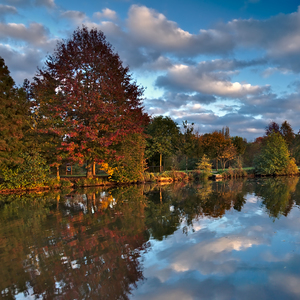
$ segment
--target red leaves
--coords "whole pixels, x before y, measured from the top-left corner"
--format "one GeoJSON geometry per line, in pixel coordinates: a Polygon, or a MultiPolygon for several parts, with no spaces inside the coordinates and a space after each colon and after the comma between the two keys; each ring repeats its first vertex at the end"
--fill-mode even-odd
{"type": "Polygon", "coordinates": [[[130,134],[143,132],[143,128],[149,121],[148,115],[144,113],[141,103],[142,89],[133,83],[128,68],[124,68],[118,54],[113,53],[111,45],[105,39],[104,34],[96,29],[89,30],[84,27],[75,31],[70,39],[59,43],[54,54],[47,59],[45,69],[39,71],[38,78],[35,83],[35,93],[42,112],[50,118],[58,118],[58,123],[53,123],[49,130],[63,136],[62,148],[68,152],[68,156],[75,160],[82,160],[82,156],[89,159],[92,154],[94,161],[108,155],[115,155],[115,146],[130,134]]]}

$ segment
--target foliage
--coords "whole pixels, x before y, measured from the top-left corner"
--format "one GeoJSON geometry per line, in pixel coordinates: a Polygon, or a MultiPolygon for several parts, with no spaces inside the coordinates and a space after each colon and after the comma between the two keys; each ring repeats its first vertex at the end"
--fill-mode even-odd
{"type": "Polygon", "coordinates": [[[189,177],[187,173],[179,171],[171,170],[173,171],[167,171],[161,174],[160,173],[160,177],[170,178],[174,181],[184,181],[189,179],[189,177]]]}
{"type": "Polygon", "coordinates": [[[133,134],[128,136],[120,143],[116,149],[120,157],[118,160],[113,160],[110,162],[113,169],[112,180],[118,182],[126,182],[143,181],[144,177],[143,176],[146,166],[145,158],[144,156],[146,144],[146,140],[142,134],[133,134]]]}
{"type": "Polygon", "coordinates": [[[39,70],[34,83],[34,94],[37,112],[47,119],[54,119],[47,132],[55,133],[65,137],[58,150],[62,149],[67,152],[69,158],[80,163],[87,162],[88,167],[87,176],[92,176],[91,167],[94,161],[99,163],[112,158],[116,159],[120,157],[115,148],[124,138],[133,133],[142,133],[149,117],[144,112],[141,104],[143,89],[139,88],[132,80],[128,67],[123,67],[122,62],[117,54],[113,52],[112,47],[107,41],[103,33],[96,29],[88,30],[85,26],[75,31],[70,39],[59,42],[53,55],[48,56],[44,68],[39,70]]]}
{"type": "Polygon", "coordinates": [[[184,154],[185,158],[185,169],[187,172],[188,168],[188,158],[193,156],[195,148],[197,144],[196,142],[196,138],[194,134],[194,123],[189,124],[187,120],[183,122],[183,134],[181,134],[181,144],[180,151],[184,154]]]}
{"type": "Polygon", "coordinates": [[[288,149],[286,142],[280,134],[274,132],[269,135],[262,147],[260,155],[256,157],[254,162],[255,166],[255,170],[257,174],[266,175],[289,175],[298,174],[298,169],[293,158],[291,158],[288,149]]]}
{"type": "Polygon", "coordinates": [[[272,134],[273,133],[280,133],[280,128],[278,124],[275,122],[273,121],[269,123],[267,127],[266,125],[265,131],[266,129],[266,136],[268,136],[272,134]]]}
{"type": "Polygon", "coordinates": [[[281,126],[280,129],[280,131],[288,146],[289,148],[292,143],[295,137],[295,135],[291,126],[287,121],[284,121],[281,126]]]}
{"type": "Polygon", "coordinates": [[[204,154],[201,160],[197,165],[197,169],[201,171],[202,175],[202,177],[208,177],[212,170],[212,164],[210,162],[209,158],[204,154]]]}
{"type": "Polygon", "coordinates": [[[266,208],[269,213],[270,217],[274,218],[278,218],[282,215],[287,216],[291,210],[293,206],[294,202],[292,196],[296,189],[297,184],[299,180],[298,176],[293,178],[282,178],[268,179],[270,178],[264,180],[263,185],[256,185],[255,193],[262,199],[262,203],[264,204],[266,208]]]}
{"type": "MultiPolygon", "coordinates": [[[[224,171],[226,163],[236,157],[236,150],[229,137],[229,136],[226,137],[222,132],[219,132],[215,131],[215,132],[208,134],[203,135],[201,139],[204,151],[204,152],[210,159],[214,159],[216,160],[216,170],[218,165],[217,161],[220,161],[223,169],[224,171]]],[[[224,132],[227,134],[230,134],[228,133],[224,132]]]]}
{"type": "Polygon", "coordinates": [[[61,188],[65,188],[73,186],[72,182],[70,180],[64,179],[60,179],[60,186],[61,188]]]}
{"type": "Polygon", "coordinates": [[[245,151],[243,155],[243,160],[244,166],[249,167],[253,167],[254,165],[254,158],[260,154],[261,148],[263,142],[266,137],[264,138],[260,137],[256,139],[255,140],[255,141],[251,143],[248,143],[247,142],[245,151]]]}
{"type": "Polygon", "coordinates": [[[147,141],[146,158],[152,158],[157,152],[160,156],[159,162],[160,168],[161,172],[162,160],[162,156],[169,156],[175,152],[178,146],[178,144],[180,133],[177,123],[173,121],[170,117],[156,116],[150,122],[148,126],[146,131],[148,136],[147,141]]]}
{"type": "Polygon", "coordinates": [[[93,186],[101,186],[106,184],[106,180],[102,179],[104,178],[99,177],[89,178],[83,177],[81,178],[76,180],[74,184],[76,187],[93,186]]]}
{"type": "Polygon", "coordinates": [[[236,152],[238,156],[238,162],[240,165],[241,161],[241,156],[245,153],[247,142],[246,140],[241,137],[237,136],[231,138],[233,144],[236,150],[236,152]]]}
{"type": "Polygon", "coordinates": [[[111,178],[114,173],[116,169],[117,168],[114,168],[110,167],[108,163],[105,163],[103,162],[99,164],[99,169],[104,171],[110,176],[107,178],[111,178]]]}
{"type": "Polygon", "coordinates": [[[6,165],[2,170],[2,175],[4,182],[0,185],[1,189],[29,189],[33,188],[42,187],[46,185],[48,178],[49,171],[49,167],[44,159],[37,152],[25,153],[21,155],[22,160],[23,158],[23,163],[20,164],[9,169],[6,165]]]}
{"type": "Polygon", "coordinates": [[[26,98],[26,94],[22,88],[16,88],[14,81],[10,75],[10,73],[3,59],[0,56],[0,128],[1,126],[0,135],[0,165],[9,167],[12,165],[20,163],[23,161],[20,154],[25,148],[23,140],[24,134],[24,130],[28,121],[29,109],[29,104],[26,98]]]}

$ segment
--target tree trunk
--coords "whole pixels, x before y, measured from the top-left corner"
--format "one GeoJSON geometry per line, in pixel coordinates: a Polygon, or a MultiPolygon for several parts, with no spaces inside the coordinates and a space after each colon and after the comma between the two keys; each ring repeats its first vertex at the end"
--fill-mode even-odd
{"type": "Polygon", "coordinates": [[[162,153],[160,153],[160,174],[162,171],[162,153]]]}
{"type": "Polygon", "coordinates": [[[60,179],[59,166],[56,166],[56,176],[59,181],[60,179]]]}
{"type": "Polygon", "coordinates": [[[188,158],[186,154],[185,158],[186,164],[186,172],[188,169],[188,158]]]}
{"type": "Polygon", "coordinates": [[[216,171],[218,171],[218,159],[216,157],[216,171]]]}
{"type": "Polygon", "coordinates": [[[93,162],[93,176],[97,175],[96,174],[96,164],[97,163],[93,162]]]}
{"type": "Polygon", "coordinates": [[[93,163],[88,163],[87,166],[87,170],[86,177],[89,178],[93,178],[93,163]]]}

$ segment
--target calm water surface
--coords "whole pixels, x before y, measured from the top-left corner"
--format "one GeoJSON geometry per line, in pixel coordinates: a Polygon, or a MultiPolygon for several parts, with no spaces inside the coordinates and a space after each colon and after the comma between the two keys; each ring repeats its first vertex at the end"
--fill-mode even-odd
{"type": "Polygon", "coordinates": [[[194,184],[177,184],[162,186],[153,185],[123,187],[106,190],[100,189],[88,189],[59,193],[0,196],[0,296],[5,299],[197,299],[300,299],[300,183],[297,178],[273,178],[239,181],[213,182],[194,184]]]}

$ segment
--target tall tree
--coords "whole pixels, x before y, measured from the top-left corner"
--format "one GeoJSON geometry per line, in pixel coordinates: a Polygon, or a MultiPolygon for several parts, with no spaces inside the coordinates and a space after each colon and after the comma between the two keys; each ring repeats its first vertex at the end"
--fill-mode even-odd
{"type": "Polygon", "coordinates": [[[186,120],[184,121],[183,122],[183,132],[181,136],[181,150],[185,157],[185,167],[187,172],[188,166],[188,157],[192,156],[195,148],[197,144],[196,142],[196,138],[194,134],[194,123],[188,123],[188,121],[186,120]]]}
{"type": "Polygon", "coordinates": [[[17,88],[4,61],[4,59],[0,57],[0,129],[0,165],[7,165],[16,164],[23,161],[20,155],[24,149],[24,144],[22,140],[24,133],[24,129],[28,121],[29,115],[29,104],[26,98],[26,94],[22,88],[17,88]]]}
{"type": "Polygon", "coordinates": [[[280,131],[288,146],[290,147],[295,137],[294,131],[293,130],[290,124],[285,120],[282,124],[280,128],[280,131]]]}
{"type": "Polygon", "coordinates": [[[245,153],[247,142],[246,140],[241,137],[237,136],[231,138],[232,142],[236,149],[236,151],[238,155],[238,162],[240,165],[240,160],[241,156],[245,153]]]}
{"type": "Polygon", "coordinates": [[[128,67],[124,67],[117,53],[115,53],[102,32],[96,29],[89,30],[84,26],[80,29],[78,28],[68,40],[59,42],[53,55],[48,56],[44,68],[39,70],[35,79],[34,85],[36,108],[40,111],[44,118],[54,120],[50,125],[48,132],[53,132],[65,138],[59,147],[64,149],[68,154],[69,158],[80,163],[87,162],[87,177],[92,177],[92,169],[94,162],[103,162],[112,157],[116,159],[120,158],[115,147],[128,136],[136,133],[141,135],[148,121],[148,116],[144,111],[141,103],[143,91],[132,79],[128,67]]]}
{"type": "Polygon", "coordinates": [[[159,157],[160,173],[162,170],[162,161],[163,155],[168,156],[176,151],[180,133],[177,123],[173,121],[170,117],[158,116],[152,119],[147,128],[148,140],[148,144],[147,155],[149,158],[153,156],[157,153],[159,153],[159,157]]]}

